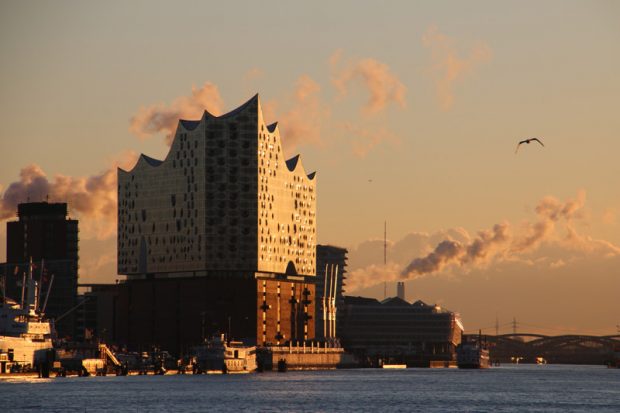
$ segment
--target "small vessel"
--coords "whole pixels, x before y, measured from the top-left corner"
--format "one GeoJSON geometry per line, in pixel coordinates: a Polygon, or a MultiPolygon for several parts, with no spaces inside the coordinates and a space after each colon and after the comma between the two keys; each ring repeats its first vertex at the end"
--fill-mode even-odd
{"type": "Polygon", "coordinates": [[[236,341],[226,341],[224,334],[206,341],[204,345],[194,348],[195,360],[194,372],[211,374],[226,373],[232,374],[239,373],[248,373],[256,371],[257,367],[255,346],[245,346],[242,342],[236,341]]]}
{"type": "Polygon", "coordinates": [[[456,349],[457,353],[457,362],[458,368],[480,369],[489,368],[491,364],[490,362],[489,351],[486,345],[482,340],[481,334],[480,333],[477,339],[468,339],[461,342],[456,349]]]}
{"type": "Polygon", "coordinates": [[[615,345],[617,346],[614,346],[611,360],[608,365],[608,367],[613,368],[620,368],[620,345],[615,345]]]}
{"type": "Polygon", "coordinates": [[[385,369],[406,369],[408,365],[404,364],[383,364],[382,368],[385,369]]]}
{"type": "MultiPolygon", "coordinates": [[[[45,303],[40,307],[41,286],[33,279],[31,262],[29,273],[23,275],[21,300],[19,303],[3,295],[0,304],[0,372],[5,373],[13,371],[29,371],[36,370],[45,365],[46,367],[53,357],[52,328],[50,322],[44,317],[45,303]]],[[[49,297],[49,288],[47,293],[49,297]]]]}

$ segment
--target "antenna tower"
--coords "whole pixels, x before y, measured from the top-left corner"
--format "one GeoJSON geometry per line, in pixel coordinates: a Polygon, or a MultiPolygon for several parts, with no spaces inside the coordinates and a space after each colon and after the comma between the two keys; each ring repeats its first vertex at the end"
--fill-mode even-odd
{"type": "MultiPolygon", "coordinates": [[[[387,261],[387,221],[384,221],[384,267],[386,267],[387,261]]],[[[387,298],[387,281],[384,281],[384,299],[387,298]]]]}

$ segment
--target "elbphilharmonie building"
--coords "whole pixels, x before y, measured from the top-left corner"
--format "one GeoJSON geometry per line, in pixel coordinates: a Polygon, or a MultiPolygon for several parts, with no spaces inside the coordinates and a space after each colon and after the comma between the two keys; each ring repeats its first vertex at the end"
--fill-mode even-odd
{"type": "Polygon", "coordinates": [[[158,160],[142,155],[132,170],[118,172],[118,273],[127,276],[127,286],[119,296],[120,305],[128,315],[125,326],[121,320],[117,340],[133,344],[161,342],[177,349],[196,341],[206,334],[229,330],[230,336],[262,344],[281,344],[288,340],[306,340],[314,336],[314,286],[312,281],[316,272],[316,176],[306,172],[299,156],[285,159],[278,124],[266,124],[263,117],[260,100],[257,94],[240,107],[224,115],[215,116],[205,111],[200,120],[180,120],[169,152],[165,159],[158,160]]]}

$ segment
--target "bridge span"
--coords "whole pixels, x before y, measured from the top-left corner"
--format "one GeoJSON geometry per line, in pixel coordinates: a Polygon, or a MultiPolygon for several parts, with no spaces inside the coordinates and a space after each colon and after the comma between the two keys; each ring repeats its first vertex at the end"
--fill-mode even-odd
{"type": "Polygon", "coordinates": [[[608,364],[613,358],[614,349],[620,349],[620,335],[599,336],[581,335],[565,335],[551,336],[533,333],[511,333],[513,334],[483,335],[482,339],[487,341],[490,351],[491,360],[503,363],[509,363],[516,360],[525,363],[535,363],[540,356],[549,363],[558,364],[608,364]]]}

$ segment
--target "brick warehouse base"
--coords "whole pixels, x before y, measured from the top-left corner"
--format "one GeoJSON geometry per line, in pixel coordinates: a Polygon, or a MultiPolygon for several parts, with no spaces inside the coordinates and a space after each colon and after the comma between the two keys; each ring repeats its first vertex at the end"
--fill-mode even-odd
{"type": "Polygon", "coordinates": [[[217,332],[230,333],[231,338],[250,344],[283,344],[291,340],[314,339],[314,285],[306,282],[303,277],[294,277],[299,279],[274,278],[267,275],[253,274],[231,277],[229,273],[218,276],[132,280],[118,285],[118,293],[114,306],[113,333],[109,335],[114,343],[125,346],[131,350],[143,351],[155,346],[178,355],[186,353],[193,347],[217,332]]]}

